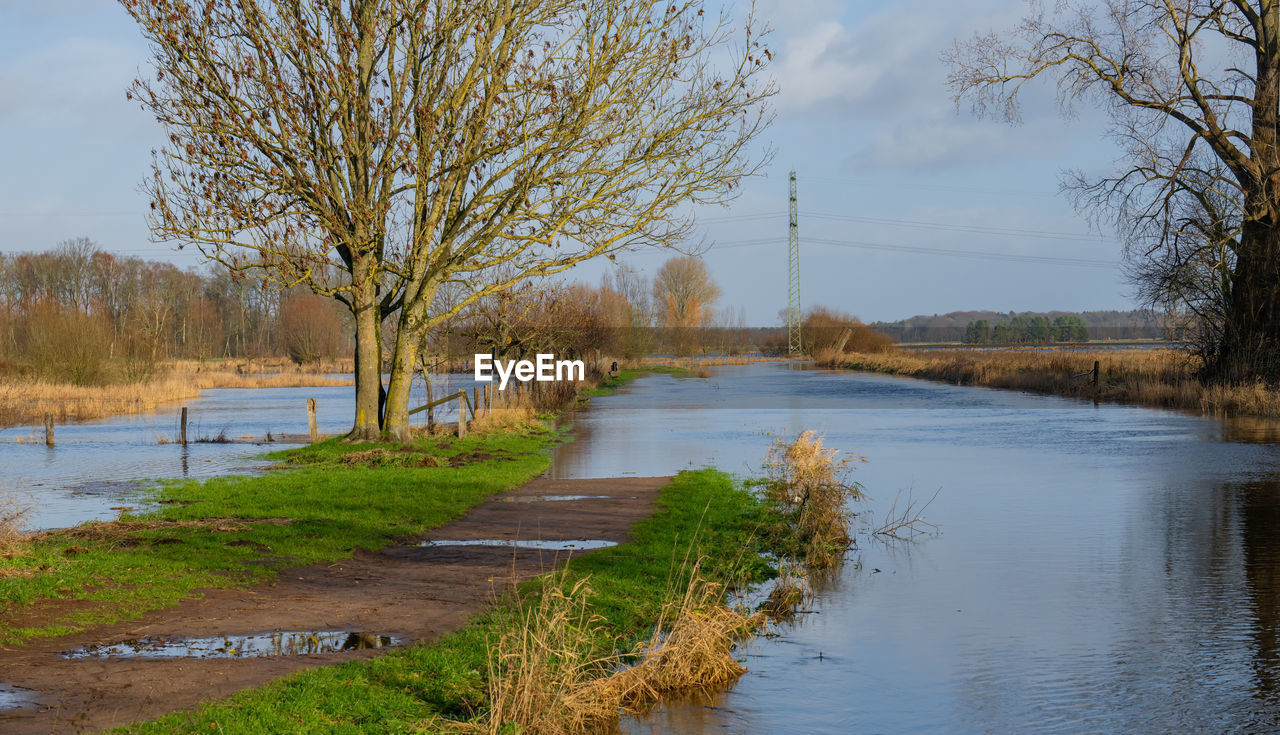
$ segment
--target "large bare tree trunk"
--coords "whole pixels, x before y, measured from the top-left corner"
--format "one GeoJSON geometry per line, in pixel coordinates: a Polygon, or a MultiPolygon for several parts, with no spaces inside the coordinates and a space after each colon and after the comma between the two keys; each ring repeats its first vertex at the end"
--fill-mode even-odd
{"type": "Polygon", "coordinates": [[[412,381],[425,333],[429,325],[425,311],[435,295],[436,287],[429,285],[425,288],[415,283],[409,283],[406,293],[416,298],[406,299],[411,304],[401,311],[390,368],[390,378],[387,395],[383,428],[386,435],[393,441],[410,442],[409,404],[412,381]]]}
{"type": "Polygon", "coordinates": [[[1212,377],[1230,382],[1257,377],[1272,381],[1280,380],[1280,228],[1265,220],[1246,223],[1242,232],[1236,270],[1232,280],[1229,305],[1222,343],[1212,377]]]}
{"type": "Polygon", "coordinates": [[[367,266],[358,266],[352,270],[355,276],[352,297],[356,331],[355,367],[356,393],[355,421],[348,438],[357,441],[373,441],[381,438],[380,415],[381,367],[380,310],[376,285],[369,275],[367,266]]]}

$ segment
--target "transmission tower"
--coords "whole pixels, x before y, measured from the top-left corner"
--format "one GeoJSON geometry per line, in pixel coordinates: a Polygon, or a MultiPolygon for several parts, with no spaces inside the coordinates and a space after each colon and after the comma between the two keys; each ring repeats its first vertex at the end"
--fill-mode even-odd
{"type": "Polygon", "coordinates": [[[790,173],[790,222],[789,226],[788,311],[788,340],[789,354],[798,356],[802,353],[800,297],[799,247],[796,174],[794,169],[790,173]]]}

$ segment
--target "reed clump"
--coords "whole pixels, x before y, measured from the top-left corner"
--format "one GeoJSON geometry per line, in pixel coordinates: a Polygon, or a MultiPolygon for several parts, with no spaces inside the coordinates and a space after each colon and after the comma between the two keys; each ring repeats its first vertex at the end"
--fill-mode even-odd
{"type": "Polygon", "coordinates": [[[761,609],[771,620],[791,620],[797,611],[811,601],[814,595],[812,584],[805,570],[786,563],[780,565],[778,577],[774,580],[774,584],[761,609]]]}
{"type": "Polygon", "coordinates": [[[745,670],[732,653],[735,643],[752,635],[763,623],[763,616],[726,605],[724,587],[704,579],[695,568],[681,591],[667,603],[650,637],[628,649],[607,634],[602,618],[591,610],[589,579],[570,581],[567,571],[558,572],[543,588],[536,602],[522,605],[520,625],[502,637],[489,656],[489,709],[481,719],[457,727],[464,731],[495,733],[521,732],[531,735],[575,735],[598,731],[618,721],[623,714],[636,713],[670,693],[723,685],[737,679],[745,670]]]}
{"type": "MultiPolygon", "coordinates": [[[[14,559],[22,556],[31,540],[31,536],[27,533],[26,522],[31,510],[31,503],[14,492],[0,492],[0,561],[14,559]]],[[[18,571],[4,564],[0,564],[0,578],[12,575],[18,571]]]]}
{"type": "Polygon", "coordinates": [[[766,476],[762,483],[764,497],[781,514],[791,537],[789,553],[804,560],[806,565],[815,568],[829,568],[837,565],[852,542],[848,504],[865,496],[859,483],[846,481],[852,464],[864,460],[855,456],[840,458],[838,450],[823,447],[823,439],[810,429],[791,441],[779,440],[772,445],[764,465],[766,476]]]}

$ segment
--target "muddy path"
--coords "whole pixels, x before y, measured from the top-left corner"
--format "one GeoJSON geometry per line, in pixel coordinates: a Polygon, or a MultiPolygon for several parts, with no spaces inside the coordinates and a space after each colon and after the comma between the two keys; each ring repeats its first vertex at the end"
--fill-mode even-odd
{"type": "Polygon", "coordinates": [[[131,639],[168,640],[175,637],[224,636],[240,641],[244,635],[285,631],[329,631],[391,636],[400,646],[430,640],[457,628],[486,605],[494,593],[542,572],[593,545],[580,541],[625,542],[631,525],[654,512],[653,501],[670,477],[571,480],[538,479],[477,506],[464,517],[423,535],[424,544],[391,547],[337,562],[284,570],[275,582],[244,589],[204,591],[203,597],[129,621],[55,639],[34,641],[19,649],[0,651],[0,734],[92,732],[154,717],[262,684],[299,669],[376,656],[380,650],[352,645],[342,652],[258,657],[187,658],[67,657],[63,653],[87,647],[92,652],[131,639]],[[451,545],[443,542],[471,540],[514,542],[573,541],[569,549],[523,547],[519,545],[451,545]]]}

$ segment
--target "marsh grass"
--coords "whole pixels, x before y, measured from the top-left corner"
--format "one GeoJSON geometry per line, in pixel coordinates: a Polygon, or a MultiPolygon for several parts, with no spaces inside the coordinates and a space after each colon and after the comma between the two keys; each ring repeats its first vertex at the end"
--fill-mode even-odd
{"type": "Polygon", "coordinates": [[[819,354],[817,362],[825,366],[930,379],[955,384],[1019,390],[1079,398],[1194,411],[1212,415],[1280,416],[1280,391],[1260,381],[1232,384],[1204,384],[1196,376],[1196,361],[1186,352],[1174,349],[1124,349],[1070,352],[1064,351],[1014,349],[1006,350],[943,350],[922,352],[819,354]],[[1100,367],[1099,385],[1093,386],[1090,372],[1096,359],[1100,367]]]}
{"type": "Polygon", "coordinates": [[[787,550],[792,556],[803,558],[807,567],[828,568],[837,565],[852,542],[848,504],[864,498],[863,488],[857,483],[846,480],[852,465],[865,460],[856,456],[839,457],[838,450],[823,447],[823,439],[810,429],[791,441],[778,440],[772,445],[763,465],[767,476],[761,483],[765,499],[779,511],[792,538],[787,550]]]}
{"type": "Polygon", "coordinates": [[[351,380],[298,371],[286,371],[263,375],[237,373],[231,369],[193,368],[197,363],[179,363],[166,372],[144,382],[86,386],[31,380],[13,379],[0,382],[0,427],[41,422],[46,413],[53,414],[55,421],[86,420],[108,416],[155,412],[160,407],[199,397],[203,390],[217,388],[267,388],[353,385],[351,380]]]}
{"type": "Polygon", "coordinates": [[[592,611],[590,577],[572,578],[564,571],[554,573],[535,600],[521,604],[520,624],[502,636],[489,656],[489,709],[483,718],[458,727],[462,730],[496,733],[517,732],[533,735],[573,735],[599,731],[624,715],[637,713],[669,694],[720,686],[735,680],[746,671],[733,654],[734,644],[752,635],[763,624],[763,615],[728,606],[723,586],[704,579],[697,564],[691,573],[675,575],[687,581],[670,595],[650,636],[628,650],[608,632],[604,617],[592,611]]]}
{"type": "Polygon", "coordinates": [[[27,533],[26,522],[32,508],[32,501],[17,491],[0,491],[0,578],[18,573],[18,569],[3,562],[23,556],[31,541],[31,536],[27,533]]]}

